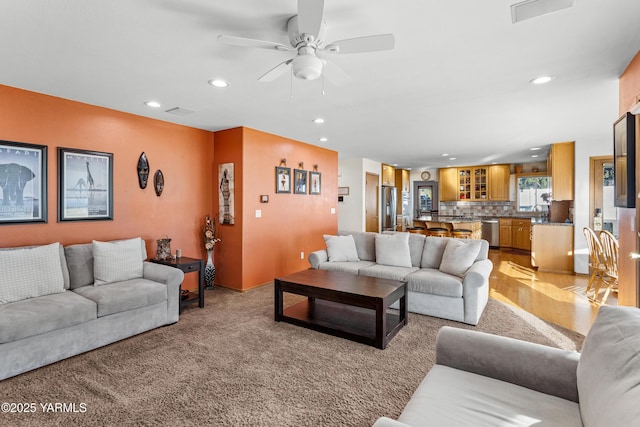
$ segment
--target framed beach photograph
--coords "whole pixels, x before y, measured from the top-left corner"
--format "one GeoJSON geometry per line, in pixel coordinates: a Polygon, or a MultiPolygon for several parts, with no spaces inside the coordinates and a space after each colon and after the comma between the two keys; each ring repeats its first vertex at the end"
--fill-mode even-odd
{"type": "Polygon", "coordinates": [[[39,223],[47,223],[47,146],[37,145],[25,143],[8,141],[0,141],[0,224],[41,222],[39,223]]]}
{"type": "Polygon", "coordinates": [[[291,193],[291,168],[276,166],[276,193],[291,193]]]}
{"type": "Polygon", "coordinates": [[[319,172],[309,172],[309,182],[310,180],[309,189],[309,194],[313,195],[317,195],[321,194],[321,173],[319,172]]]}
{"type": "Polygon", "coordinates": [[[108,153],[58,147],[58,221],[101,220],[113,220],[113,153],[108,153]]]}
{"type": "Polygon", "coordinates": [[[307,182],[308,174],[306,170],[294,169],[294,194],[307,194],[307,182]]]}

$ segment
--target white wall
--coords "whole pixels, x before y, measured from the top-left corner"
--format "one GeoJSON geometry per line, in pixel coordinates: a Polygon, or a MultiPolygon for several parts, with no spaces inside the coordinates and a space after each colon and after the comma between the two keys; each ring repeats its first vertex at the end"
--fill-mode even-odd
{"type": "Polygon", "coordinates": [[[349,187],[349,195],[343,196],[343,202],[338,203],[338,230],[365,231],[366,227],[365,198],[366,174],[368,172],[375,174],[379,176],[379,188],[382,163],[363,158],[359,158],[343,159],[339,158],[338,163],[338,187],[349,187]]]}

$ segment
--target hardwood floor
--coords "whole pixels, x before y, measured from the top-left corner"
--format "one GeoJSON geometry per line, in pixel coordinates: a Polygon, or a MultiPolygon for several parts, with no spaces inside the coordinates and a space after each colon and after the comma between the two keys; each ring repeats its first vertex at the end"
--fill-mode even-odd
{"type": "MultiPolygon", "coordinates": [[[[540,273],[531,267],[530,255],[516,251],[491,249],[488,254],[494,265],[490,280],[490,296],[502,302],[519,307],[535,315],[540,318],[583,334],[588,332],[596,316],[599,306],[588,299],[585,292],[589,277],[581,274],[575,275],[548,273],[540,273]]],[[[617,305],[617,294],[612,293],[607,300],[607,305],[617,305]]]]}

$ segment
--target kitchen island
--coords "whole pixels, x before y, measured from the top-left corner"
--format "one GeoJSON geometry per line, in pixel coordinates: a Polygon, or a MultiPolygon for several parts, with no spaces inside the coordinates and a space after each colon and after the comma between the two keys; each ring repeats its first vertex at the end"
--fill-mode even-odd
{"type": "Polygon", "coordinates": [[[429,216],[414,218],[413,223],[415,227],[423,227],[425,230],[429,228],[444,228],[448,230],[463,229],[471,230],[472,232],[471,239],[481,239],[481,221],[475,218],[458,216],[444,216],[429,216]]]}

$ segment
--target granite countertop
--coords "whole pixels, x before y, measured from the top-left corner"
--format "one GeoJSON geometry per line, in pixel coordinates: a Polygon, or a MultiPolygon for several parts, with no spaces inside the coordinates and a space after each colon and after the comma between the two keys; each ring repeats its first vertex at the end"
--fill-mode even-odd
{"type": "Polygon", "coordinates": [[[415,218],[413,219],[418,221],[441,222],[454,223],[458,223],[465,222],[463,223],[474,222],[479,222],[482,220],[477,217],[469,217],[449,215],[435,215],[431,216],[426,216],[415,218]]]}

